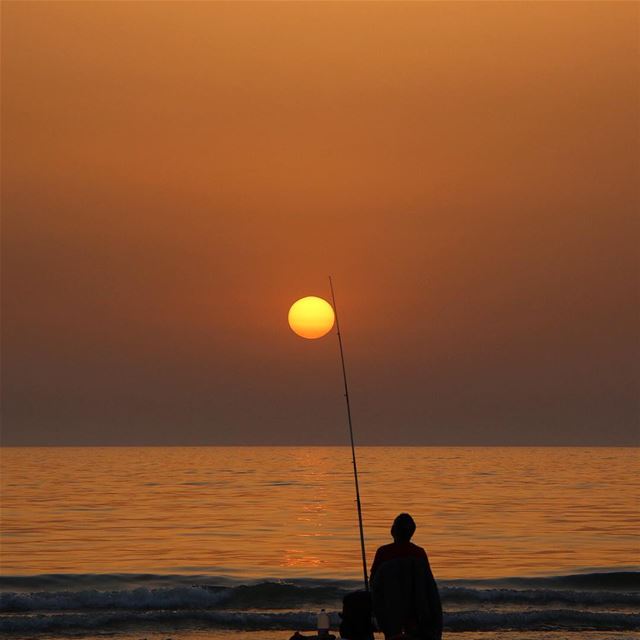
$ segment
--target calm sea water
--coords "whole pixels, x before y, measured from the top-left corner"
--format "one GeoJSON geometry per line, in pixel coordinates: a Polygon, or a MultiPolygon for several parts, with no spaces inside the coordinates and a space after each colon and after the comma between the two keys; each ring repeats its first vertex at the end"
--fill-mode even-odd
{"type": "MultiPolygon", "coordinates": [[[[349,448],[193,448],[11,448],[2,450],[1,562],[4,613],[0,629],[15,634],[120,632],[123,638],[143,628],[148,638],[171,629],[175,638],[216,637],[229,629],[250,630],[262,638],[288,638],[287,631],[312,626],[314,607],[325,605],[337,609],[343,593],[358,586],[361,568],[349,448]]],[[[389,541],[389,525],[399,511],[411,512],[419,526],[414,540],[427,548],[435,575],[442,587],[449,629],[459,637],[507,638],[554,637],[552,633],[606,633],[606,637],[632,637],[639,627],[640,586],[638,582],[640,505],[640,457],[637,449],[541,448],[364,448],[357,450],[369,565],[376,547],[389,541]]]]}

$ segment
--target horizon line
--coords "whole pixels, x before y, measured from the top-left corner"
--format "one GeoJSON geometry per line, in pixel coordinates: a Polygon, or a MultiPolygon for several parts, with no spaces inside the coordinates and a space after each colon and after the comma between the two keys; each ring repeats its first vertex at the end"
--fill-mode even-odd
{"type": "MultiPolygon", "coordinates": [[[[245,444],[98,444],[0,444],[0,449],[19,448],[254,448],[258,447],[269,448],[350,448],[350,444],[245,444]]],[[[599,448],[640,448],[640,442],[633,444],[486,444],[458,444],[454,445],[440,444],[366,444],[356,445],[358,449],[367,448],[498,448],[572,448],[576,449],[599,448]]]]}

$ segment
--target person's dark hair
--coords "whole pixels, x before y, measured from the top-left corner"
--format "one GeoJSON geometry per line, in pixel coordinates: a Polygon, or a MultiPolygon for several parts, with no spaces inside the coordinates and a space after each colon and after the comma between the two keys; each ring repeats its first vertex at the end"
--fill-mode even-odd
{"type": "Polygon", "coordinates": [[[395,519],[391,528],[392,537],[399,542],[409,542],[416,529],[416,525],[412,517],[407,513],[400,513],[395,519]]]}

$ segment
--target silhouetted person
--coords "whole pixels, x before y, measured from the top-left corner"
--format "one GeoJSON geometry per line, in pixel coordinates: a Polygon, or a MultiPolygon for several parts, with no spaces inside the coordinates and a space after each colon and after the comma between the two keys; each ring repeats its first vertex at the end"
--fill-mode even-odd
{"type": "Polygon", "coordinates": [[[410,542],[416,528],[413,518],[407,512],[396,516],[390,531],[394,542],[378,549],[370,572],[374,613],[380,628],[384,633],[386,640],[390,640],[403,634],[423,640],[440,640],[442,633],[442,610],[439,592],[424,549],[410,542]]]}

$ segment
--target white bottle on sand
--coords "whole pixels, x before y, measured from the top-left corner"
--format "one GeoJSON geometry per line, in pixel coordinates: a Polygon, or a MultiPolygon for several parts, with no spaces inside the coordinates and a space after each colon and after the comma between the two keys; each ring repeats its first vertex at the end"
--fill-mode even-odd
{"type": "Polygon", "coordinates": [[[324,609],[321,610],[317,617],[317,629],[319,638],[327,638],[329,634],[330,624],[330,620],[328,615],[324,609]]]}

